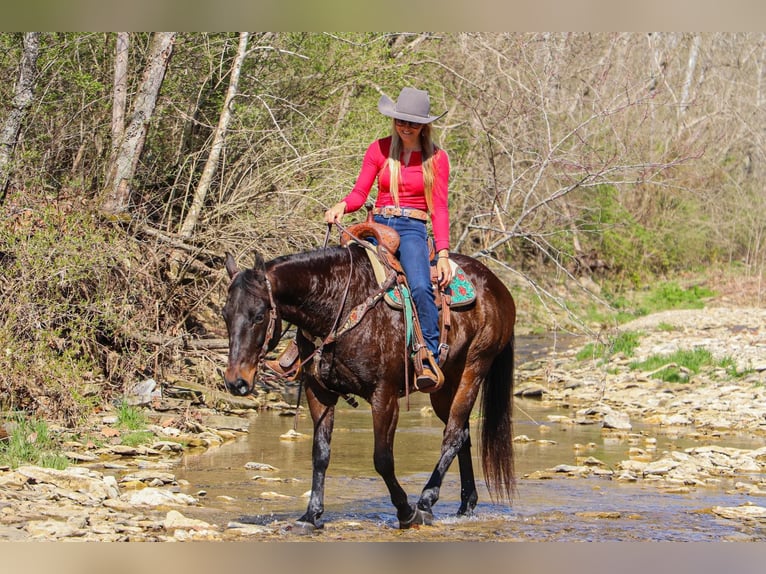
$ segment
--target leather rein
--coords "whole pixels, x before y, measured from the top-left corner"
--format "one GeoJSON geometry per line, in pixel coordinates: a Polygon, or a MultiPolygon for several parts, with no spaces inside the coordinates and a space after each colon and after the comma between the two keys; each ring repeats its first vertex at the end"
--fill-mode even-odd
{"type": "MultiPolygon", "coordinates": [[[[317,358],[314,364],[318,371],[318,362],[323,353],[324,347],[334,342],[341,336],[359,324],[369,310],[373,308],[393,285],[396,280],[396,272],[384,258],[378,257],[387,268],[386,279],[377,291],[351,310],[342,325],[339,327],[343,309],[348,298],[353,274],[353,252],[348,249],[350,266],[338,311],[329,334],[324,339],[309,336],[303,332],[307,339],[312,340],[315,348],[311,354],[299,361],[298,367],[294,366],[284,374],[288,376],[293,374],[312,358],[317,358]]],[[[267,273],[263,273],[270,304],[269,320],[263,345],[259,354],[255,377],[261,368],[269,349],[269,344],[273,337],[276,329],[277,315],[277,308],[273,293],[272,285],[267,273]]],[[[314,377],[325,390],[338,394],[354,407],[359,406],[353,396],[337,392],[326,387],[319,376],[314,377]]],[[[341,224],[336,222],[339,229],[360,245],[372,247],[371,243],[356,236],[341,224]]],[[[328,244],[332,224],[328,224],[324,247],[328,244]]],[[[255,379],[251,384],[251,389],[254,389],[255,379]]],[[[236,273],[231,279],[232,283],[236,277],[236,273]]]]}

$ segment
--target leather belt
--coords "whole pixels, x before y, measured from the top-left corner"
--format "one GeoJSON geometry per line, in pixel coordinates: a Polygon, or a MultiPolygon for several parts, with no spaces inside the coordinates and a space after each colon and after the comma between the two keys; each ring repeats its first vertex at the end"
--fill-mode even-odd
{"type": "Polygon", "coordinates": [[[373,208],[373,215],[380,215],[386,217],[406,217],[424,221],[428,221],[429,217],[427,212],[419,209],[411,208],[401,208],[393,206],[386,206],[382,207],[377,207],[373,208]]]}

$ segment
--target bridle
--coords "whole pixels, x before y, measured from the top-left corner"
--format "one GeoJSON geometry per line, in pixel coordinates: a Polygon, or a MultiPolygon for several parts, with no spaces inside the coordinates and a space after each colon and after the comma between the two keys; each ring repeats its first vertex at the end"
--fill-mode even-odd
{"type": "MultiPolygon", "coordinates": [[[[313,342],[314,350],[306,357],[301,360],[299,366],[314,358],[318,359],[314,363],[318,367],[318,363],[326,346],[333,343],[341,336],[358,325],[366,314],[381,299],[396,280],[396,272],[389,265],[386,279],[378,290],[350,311],[345,320],[341,325],[341,317],[348,298],[353,274],[354,263],[352,250],[348,249],[350,263],[348,275],[336,316],[328,335],[323,338],[313,336],[307,333],[303,332],[304,337],[313,342]]],[[[273,287],[267,273],[264,269],[264,281],[269,300],[269,319],[263,344],[258,354],[258,358],[252,381],[248,381],[249,394],[253,393],[255,386],[255,381],[269,350],[269,344],[274,336],[278,317],[276,304],[273,293],[273,287]]],[[[359,406],[351,395],[343,394],[326,387],[317,373],[316,380],[328,391],[338,394],[353,406],[359,406]]],[[[362,245],[372,245],[365,240],[357,237],[341,224],[336,222],[341,232],[347,234],[358,243],[362,245]]],[[[323,247],[327,247],[331,228],[329,223],[323,247]]],[[[301,366],[290,368],[284,375],[289,375],[297,371],[301,366]]],[[[230,287],[241,271],[237,271],[231,278],[230,287]]]]}

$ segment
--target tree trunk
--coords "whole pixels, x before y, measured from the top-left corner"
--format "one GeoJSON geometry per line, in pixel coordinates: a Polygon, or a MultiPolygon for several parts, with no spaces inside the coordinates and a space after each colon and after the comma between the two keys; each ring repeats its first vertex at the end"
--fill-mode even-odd
{"type": "Polygon", "coordinates": [[[215,131],[210,152],[194,196],[192,204],[181,228],[180,235],[186,238],[190,237],[197,224],[206,196],[216,171],[222,150],[224,146],[227,129],[231,118],[233,101],[237,94],[241,68],[246,56],[249,32],[240,33],[237,54],[232,66],[228,90],[220,116],[218,125],[215,131]]]}
{"type": "Polygon", "coordinates": [[[112,161],[113,161],[119,148],[124,133],[125,125],[125,113],[127,94],[127,82],[129,47],[129,33],[125,32],[117,32],[115,55],[112,125],[112,161]]]}
{"type": "Polygon", "coordinates": [[[36,64],[39,54],[40,32],[28,32],[23,35],[23,48],[18,80],[15,89],[14,97],[9,114],[0,130],[0,206],[4,203],[10,181],[12,169],[11,162],[23,121],[27,111],[32,102],[37,71],[36,64]]]}
{"type": "Polygon", "coordinates": [[[158,32],[154,34],[149,57],[138,92],[130,121],[124,133],[107,179],[106,192],[101,209],[108,216],[118,216],[126,212],[129,206],[131,195],[131,184],[143,147],[149,124],[156,105],[157,98],[165,75],[177,32],[158,32]]]}
{"type": "Polygon", "coordinates": [[[696,33],[693,37],[688,59],[686,75],[681,94],[679,111],[681,116],[685,113],[690,104],[690,94],[697,63],[701,42],[701,35],[696,33]]]}

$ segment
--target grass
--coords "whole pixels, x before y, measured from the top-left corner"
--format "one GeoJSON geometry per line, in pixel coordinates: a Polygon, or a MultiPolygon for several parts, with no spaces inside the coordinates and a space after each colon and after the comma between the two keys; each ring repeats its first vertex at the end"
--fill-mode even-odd
{"type": "Polygon", "coordinates": [[[20,414],[11,422],[9,436],[4,441],[0,441],[0,464],[15,468],[28,464],[63,470],[70,465],[69,460],[57,451],[59,446],[50,433],[47,422],[37,419],[29,419],[20,414]]]}
{"type": "Polygon", "coordinates": [[[120,442],[124,445],[133,447],[149,443],[155,440],[155,436],[153,432],[146,430],[147,424],[147,418],[142,410],[123,401],[118,408],[117,413],[117,425],[122,428],[131,431],[126,434],[122,435],[120,442]]]}
{"type": "Polygon", "coordinates": [[[142,431],[133,431],[121,437],[121,444],[134,447],[149,443],[155,440],[155,435],[150,431],[144,430],[142,431]]]}
{"type": "MultiPolygon", "coordinates": [[[[715,292],[705,287],[695,285],[688,288],[684,288],[674,281],[660,283],[648,290],[629,293],[604,293],[604,297],[609,301],[612,310],[609,316],[605,315],[602,308],[589,304],[584,310],[586,320],[592,323],[610,324],[614,322],[621,324],[657,312],[674,309],[699,309],[704,307],[706,299],[713,296],[715,292]]],[[[671,327],[667,324],[665,328],[671,327]]]]}
{"type": "Polygon", "coordinates": [[[589,343],[581,350],[577,353],[576,358],[579,360],[601,359],[605,361],[610,357],[617,354],[621,354],[627,357],[632,357],[639,344],[640,333],[627,331],[619,333],[616,337],[610,337],[607,343],[589,343]]]}
{"type": "Polygon", "coordinates": [[[640,370],[652,372],[652,376],[667,382],[684,382],[689,380],[691,374],[697,374],[705,367],[717,367],[725,370],[729,377],[738,378],[745,375],[750,371],[738,371],[735,361],[729,357],[716,360],[708,349],[701,348],[690,350],[679,350],[670,354],[662,354],[650,356],[646,360],[629,364],[632,370],[640,370]]]}
{"type": "Polygon", "coordinates": [[[138,408],[123,401],[120,404],[117,411],[118,426],[128,430],[134,431],[145,430],[147,423],[146,415],[138,408]]]}

